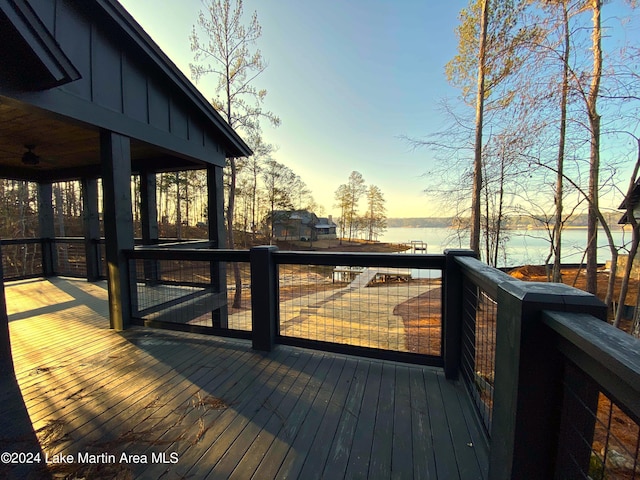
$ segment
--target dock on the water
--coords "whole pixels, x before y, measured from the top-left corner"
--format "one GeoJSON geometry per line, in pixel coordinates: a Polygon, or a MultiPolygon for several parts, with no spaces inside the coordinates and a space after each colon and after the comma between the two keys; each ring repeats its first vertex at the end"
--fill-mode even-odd
{"type": "Polygon", "coordinates": [[[377,282],[404,281],[408,281],[411,277],[411,273],[410,269],[406,269],[387,267],[372,267],[357,269],[349,267],[335,267],[333,271],[333,281],[350,282],[348,288],[363,288],[377,282]]]}

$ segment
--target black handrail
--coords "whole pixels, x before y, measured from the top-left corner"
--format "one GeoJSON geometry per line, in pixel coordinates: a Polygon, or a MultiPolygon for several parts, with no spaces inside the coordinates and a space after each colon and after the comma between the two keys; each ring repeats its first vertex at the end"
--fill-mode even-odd
{"type": "Polygon", "coordinates": [[[170,260],[214,261],[221,262],[250,262],[250,250],[214,249],[186,248],[170,249],[154,246],[152,247],[137,247],[132,250],[125,250],[124,253],[129,259],[170,260]]]}
{"type": "Polygon", "coordinates": [[[349,252],[317,252],[295,251],[274,251],[273,256],[277,264],[290,264],[303,265],[308,264],[330,266],[340,265],[361,266],[365,267],[372,266],[406,268],[426,269],[445,270],[445,255],[433,254],[404,254],[349,252]]]}
{"type": "Polygon", "coordinates": [[[566,358],[570,360],[593,379],[611,398],[617,401],[619,407],[637,423],[640,424],[640,340],[601,320],[589,315],[563,312],[543,311],[542,321],[557,334],[557,347],[566,358]]]}
{"type": "Polygon", "coordinates": [[[0,245],[9,245],[30,244],[38,244],[42,243],[44,239],[40,238],[15,238],[13,239],[0,239],[0,245]]]}

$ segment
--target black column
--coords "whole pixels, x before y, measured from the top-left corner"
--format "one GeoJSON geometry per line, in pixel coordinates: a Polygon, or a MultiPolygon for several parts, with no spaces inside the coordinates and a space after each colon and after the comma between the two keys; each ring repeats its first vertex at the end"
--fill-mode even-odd
{"type": "Polygon", "coordinates": [[[83,220],[83,224],[85,243],[85,248],[87,275],[87,281],[96,281],[100,279],[101,273],[100,236],[100,225],[98,203],[98,187],[96,178],[82,178],[83,220]]]}
{"type": "Polygon", "coordinates": [[[8,321],[8,316],[6,306],[6,300],[3,273],[3,266],[0,260],[0,378],[3,378],[14,375],[14,371],[10,343],[10,339],[8,321]]]}
{"type": "Polygon", "coordinates": [[[157,208],[157,187],[156,172],[142,172],[140,173],[141,215],[141,225],[143,244],[148,245],[157,244],[159,236],[157,208]]]}
{"type": "Polygon", "coordinates": [[[255,350],[271,351],[279,332],[278,295],[278,268],[274,261],[273,254],[278,250],[277,246],[261,246],[250,249],[251,267],[251,278],[252,294],[251,298],[252,312],[252,345],[255,350]]]}
{"type": "MultiPolygon", "coordinates": [[[[140,173],[141,217],[141,228],[143,245],[154,245],[158,243],[159,236],[157,206],[157,186],[156,173],[144,171],[140,173]]],[[[157,282],[159,278],[159,266],[158,261],[149,259],[144,261],[144,275],[145,281],[152,284],[157,282]]]]}
{"type": "MultiPolygon", "coordinates": [[[[221,167],[210,165],[207,167],[208,217],[208,224],[209,240],[213,248],[225,248],[226,244],[226,239],[224,223],[224,203],[223,172],[221,167]]],[[[219,293],[226,298],[227,291],[226,276],[226,264],[223,262],[211,262],[211,280],[214,291],[219,293]]],[[[228,328],[228,309],[225,301],[222,307],[212,312],[212,322],[214,327],[224,328],[228,328]]]]}
{"type": "MultiPolygon", "coordinates": [[[[595,296],[562,284],[514,281],[506,280],[498,286],[494,392],[492,414],[489,479],[540,479],[553,478],[556,465],[561,417],[563,389],[563,359],[552,339],[551,332],[539,319],[542,310],[586,313],[602,319],[606,319],[607,307],[595,296]]],[[[594,411],[597,407],[597,396],[584,396],[586,407],[594,411]]],[[[593,418],[589,429],[593,433],[593,418]]]]}
{"type": "Polygon", "coordinates": [[[477,257],[473,250],[449,249],[444,252],[446,256],[446,267],[443,273],[442,287],[443,291],[443,324],[441,341],[445,375],[447,379],[457,380],[461,363],[462,343],[463,305],[461,301],[463,297],[463,275],[460,267],[454,257],[468,256],[477,257]]]}
{"type": "Polygon", "coordinates": [[[52,194],[52,183],[38,183],[38,209],[39,231],[39,236],[42,240],[41,248],[42,254],[43,276],[48,277],[55,275],[55,268],[57,264],[57,250],[54,242],[55,234],[53,205],[52,194]]]}
{"type": "Polygon", "coordinates": [[[118,330],[126,329],[129,325],[132,311],[130,290],[129,267],[122,251],[134,249],[134,241],[131,188],[131,171],[130,142],[129,138],[109,131],[101,131],[101,158],[103,173],[103,203],[106,249],[108,287],[109,295],[110,327],[118,330]]]}

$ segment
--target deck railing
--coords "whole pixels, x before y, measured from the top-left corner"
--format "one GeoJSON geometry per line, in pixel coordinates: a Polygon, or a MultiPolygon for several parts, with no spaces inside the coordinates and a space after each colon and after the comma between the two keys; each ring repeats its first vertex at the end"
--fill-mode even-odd
{"type": "Polygon", "coordinates": [[[558,461],[556,467],[556,478],[590,478],[594,480],[640,479],[640,367],[639,342],[627,334],[590,315],[544,311],[541,322],[552,332],[551,339],[559,354],[559,363],[554,367],[562,372],[561,402],[563,406],[560,417],[558,461]]]}
{"type": "Polygon", "coordinates": [[[138,324],[253,339],[256,348],[269,349],[276,343],[442,366],[442,349],[441,280],[444,264],[444,255],[355,254],[306,252],[281,252],[273,247],[258,247],[250,251],[195,249],[180,244],[180,248],[162,247],[143,247],[127,253],[135,284],[131,289],[134,322],[138,324]],[[242,289],[240,304],[235,301],[237,287],[242,289]],[[241,282],[235,282],[236,271],[241,275],[241,282]]]}
{"type": "MultiPolygon", "coordinates": [[[[368,254],[317,252],[285,252],[270,248],[253,250],[255,259],[266,265],[274,264],[275,270],[261,279],[259,275],[254,276],[255,281],[265,282],[264,288],[268,290],[276,289],[279,293],[275,320],[264,316],[259,322],[275,322],[274,337],[266,341],[333,351],[437,365],[442,366],[442,276],[445,265],[445,255],[368,254]]],[[[255,313],[274,311],[254,304],[255,313]]]]}
{"type": "Polygon", "coordinates": [[[0,247],[2,254],[3,276],[4,280],[16,280],[43,276],[43,248],[46,249],[48,244],[37,238],[23,238],[21,239],[2,239],[0,242],[0,247]]]}
{"type": "Polygon", "coordinates": [[[232,276],[236,265],[241,277],[240,285],[249,287],[249,251],[200,248],[194,248],[194,244],[182,244],[178,246],[166,246],[142,247],[127,253],[132,282],[130,288],[133,322],[140,325],[241,338],[251,338],[251,310],[246,307],[251,300],[252,289],[247,288],[242,305],[235,306],[228,301],[234,297],[235,282],[232,276]]]}
{"type": "Polygon", "coordinates": [[[106,270],[105,265],[104,244],[103,240],[92,240],[88,241],[81,237],[58,237],[54,238],[34,238],[2,239],[0,243],[2,250],[3,271],[3,280],[15,280],[38,277],[47,277],[56,275],[96,280],[105,277],[106,270]]]}
{"type": "MultiPolygon", "coordinates": [[[[640,478],[640,341],[606,323],[606,307],[593,296],[565,285],[519,281],[470,257],[456,255],[454,269],[448,274],[461,276],[458,287],[462,299],[459,372],[485,428],[490,454],[489,478],[576,478],[605,480],[640,478]]],[[[456,296],[455,292],[448,291],[447,295],[456,296]]]]}

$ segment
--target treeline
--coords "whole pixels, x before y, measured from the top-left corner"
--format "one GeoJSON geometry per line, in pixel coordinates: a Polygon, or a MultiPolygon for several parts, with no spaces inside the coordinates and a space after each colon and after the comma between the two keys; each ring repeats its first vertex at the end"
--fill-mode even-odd
{"type": "MultiPolygon", "coordinates": [[[[270,158],[270,149],[259,149],[253,157],[237,160],[242,163],[242,168],[237,177],[236,194],[236,205],[233,224],[237,232],[252,234],[268,230],[265,221],[273,210],[307,209],[320,212],[321,208],[314,201],[305,183],[289,168],[270,158]]],[[[206,235],[206,230],[201,229],[208,223],[207,178],[205,169],[178,172],[158,173],[156,177],[156,190],[158,221],[161,238],[192,238],[196,235],[206,235]],[[193,230],[199,226],[202,231],[193,230]]],[[[34,238],[40,236],[38,218],[38,187],[36,183],[16,180],[0,179],[0,238],[34,238]]],[[[82,236],[82,193],[80,181],[53,182],[52,197],[55,232],[56,236],[82,236]]],[[[134,175],[131,181],[133,223],[135,236],[141,236],[140,179],[134,175]]],[[[225,176],[225,194],[228,198],[229,177],[225,176]]]]}

